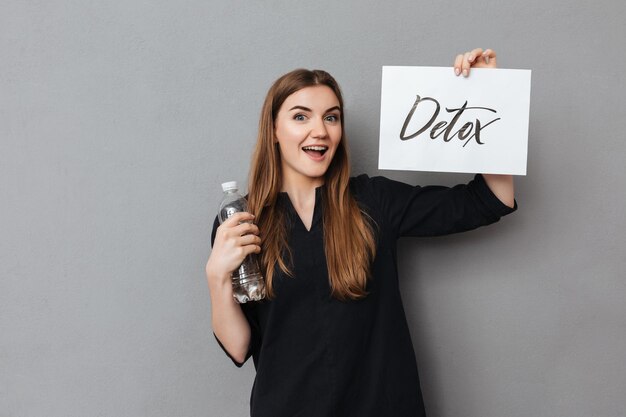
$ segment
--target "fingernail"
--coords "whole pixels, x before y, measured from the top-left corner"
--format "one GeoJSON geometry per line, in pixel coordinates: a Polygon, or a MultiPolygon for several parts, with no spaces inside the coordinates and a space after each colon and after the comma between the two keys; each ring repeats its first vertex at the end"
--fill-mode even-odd
{"type": "Polygon", "coordinates": [[[454,71],[457,76],[460,74],[460,70],[457,66],[454,71]]]}
{"type": "Polygon", "coordinates": [[[468,70],[466,69],[463,70],[463,74],[466,78],[468,75],[468,70]]]}
{"type": "Polygon", "coordinates": [[[474,56],[472,55],[470,55],[468,59],[471,63],[474,59],[474,56]]]}
{"type": "Polygon", "coordinates": [[[485,63],[487,63],[488,65],[489,61],[489,57],[487,56],[484,57],[485,63]]]}

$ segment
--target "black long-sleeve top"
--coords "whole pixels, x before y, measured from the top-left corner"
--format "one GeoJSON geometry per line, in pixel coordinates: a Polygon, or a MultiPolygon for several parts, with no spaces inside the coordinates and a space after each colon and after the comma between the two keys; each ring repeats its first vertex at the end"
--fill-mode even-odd
{"type": "MultiPolygon", "coordinates": [[[[500,217],[516,210],[503,204],[491,191],[479,173],[468,183],[453,187],[431,186],[413,186],[382,177],[369,177],[365,174],[351,178],[350,189],[356,199],[378,225],[376,257],[371,266],[373,279],[369,280],[366,289],[370,294],[362,300],[342,302],[331,297],[323,242],[322,199],[321,187],[317,187],[313,219],[310,231],[306,229],[286,193],[281,193],[277,203],[283,207],[288,220],[289,242],[293,255],[293,278],[286,276],[277,268],[274,277],[275,299],[240,304],[251,327],[251,339],[245,361],[252,356],[257,371],[250,398],[251,417],[416,417],[425,415],[414,351],[399,290],[396,242],[402,236],[437,236],[469,230],[498,221],[500,217]]],[[[244,364],[234,360],[216,337],[220,346],[239,368],[244,364]]],[[[216,217],[211,240],[213,244],[218,223],[216,217]]]]}

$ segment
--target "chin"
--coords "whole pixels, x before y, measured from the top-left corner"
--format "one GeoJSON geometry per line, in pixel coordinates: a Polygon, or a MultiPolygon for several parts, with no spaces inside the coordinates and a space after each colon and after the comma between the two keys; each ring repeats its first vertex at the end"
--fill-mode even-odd
{"type": "Polygon", "coordinates": [[[308,177],[317,179],[320,178],[324,178],[325,174],[326,174],[327,170],[320,172],[313,172],[305,174],[308,176],[308,177]]]}

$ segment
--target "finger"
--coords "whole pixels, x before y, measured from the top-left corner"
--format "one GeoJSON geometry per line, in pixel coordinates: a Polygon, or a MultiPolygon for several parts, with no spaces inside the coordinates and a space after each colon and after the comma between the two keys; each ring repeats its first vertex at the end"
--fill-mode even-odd
{"type": "Polygon", "coordinates": [[[496,58],[496,52],[493,50],[488,48],[481,54],[484,56],[488,56],[490,58],[496,58]]]}
{"type": "Polygon", "coordinates": [[[247,256],[253,253],[257,253],[257,254],[261,252],[261,247],[258,245],[248,245],[243,247],[243,253],[247,256]]]}
{"type": "Polygon", "coordinates": [[[261,238],[258,236],[253,234],[250,234],[239,237],[239,242],[240,246],[256,245],[260,245],[261,243],[261,238]]]}
{"type": "Polygon", "coordinates": [[[462,63],[462,72],[464,77],[467,77],[469,74],[470,67],[471,65],[469,61],[469,58],[470,52],[466,52],[463,56],[462,63]]]}
{"type": "Polygon", "coordinates": [[[250,213],[246,212],[237,212],[231,216],[222,223],[222,224],[227,226],[225,227],[231,227],[236,225],[242,222],[248,221],[252,221],[254,219],[254,215],[250,213]]]}
{"type": "Polygon", "coordinates": [[[455,59],[454,66],[454,71],[457,76],[460,75],[461,71],[463,56],[462,54],[458,54],[455,59]]]}
{"type": "Polygon", "coordinates": [[[493,60],[495,64],[496,52],[491,49],[487,49],[482,53],[482,57],[487,65],[488,63],[489,65],[490,60],[493,60]]]}
{"type": "Polygon", "coordinates": [[[482,54],[483,50],[482,48],[476,48],[469,53],[468,61],[472,64],[475,62],[476,58],[480,56],[482,54]]]}
{"type": "Polygon", "coordinates": [[[242,223],[232,228],[233,235],[237,236],[241,236],[249,234],[259,235],[259,230],[258,226],[252,223],[242,223]]]}

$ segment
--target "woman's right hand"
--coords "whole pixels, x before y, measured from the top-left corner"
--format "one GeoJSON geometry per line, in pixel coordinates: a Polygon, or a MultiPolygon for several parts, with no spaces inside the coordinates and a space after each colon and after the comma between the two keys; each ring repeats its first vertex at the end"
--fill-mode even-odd
{"type": "Polygon", "coordinates": [[[258,235],[259,231],[258,227],[252,223],[254,217],[251,213],[245,212],[239,212],[230,217],[217,228],[212,251],[206,265],[206,272],[209,285],[213,283],[219,285],[231,285],[230,276],[233,271],[240,266],[246,256],[252,253],[260,253],[261,249],[261,239],[258,235]]]}

